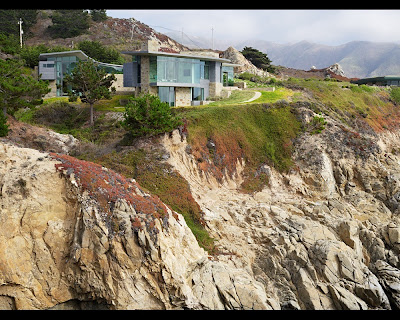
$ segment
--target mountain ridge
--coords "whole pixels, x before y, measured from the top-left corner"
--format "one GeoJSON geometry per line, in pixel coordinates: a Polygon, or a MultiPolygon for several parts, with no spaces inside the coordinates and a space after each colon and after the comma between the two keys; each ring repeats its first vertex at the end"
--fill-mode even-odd
{"type": "MultiPolygon", "coordinates": [[[[400,55],[398,58],[395,53],[400,49],[400,43],[394,42],[376,42],[361,40],[355,40],[339,45],[330,45],[317,43],[306,40],[288,43],[281,43],[254,38],[235,42],[228,45],[226,40],[214,39],[214,49],[225,50],[228,46],[232,46],[241,51],[246,46],[251,46],[267,54],[274,65],[280,65],[286,67],[304,70],[308,70],[313,66],[319,69],[338,63],[342,66],[346,76],[359,78],[368,77],[381,76],[391,74],[400,74],[400,55]]],[[[193,47],[193,41],[189,42],[186,38],[172,32],[169,32],[165,34],[177,41],[181,41],[184,46],[193,47]]],[[[191,36],[198,46],[211,47],[211,43],[210,39],[199,37],[191,36]]]]}

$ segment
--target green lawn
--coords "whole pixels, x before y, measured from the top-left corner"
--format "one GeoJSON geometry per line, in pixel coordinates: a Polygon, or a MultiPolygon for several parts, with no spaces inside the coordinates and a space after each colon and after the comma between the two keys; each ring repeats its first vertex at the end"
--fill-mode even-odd
{"type": "Polygon", "coordinates": [[[289,97],[293,96],[294,92],[292,90],[285,88],[278,88],[274,91],[267,91],[259,90],[261,93],[261,97],[253,101],[249,102],[250,103],[273,103],[280,100],[286,99],[289,97]]]}
{"type": "Polygon", "coordinates": [[[219,100],[208,104],[210,106],[216,106],[233,105],[242,103],[247,100],[253,97],[254,95],[254,91],[236,90],[231,93],[230,97],[219,100]]]}

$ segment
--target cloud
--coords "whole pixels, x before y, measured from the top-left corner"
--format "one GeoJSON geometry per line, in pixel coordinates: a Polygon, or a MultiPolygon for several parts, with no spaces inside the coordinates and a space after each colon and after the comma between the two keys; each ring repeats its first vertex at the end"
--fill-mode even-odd
{"type": "MultiPolygon", "coordinates": [[[[125,18],[133,17],[138,20],[153,27],[158,26],[175,30],[183,31],[190,36],[211,37],[211,30],[213,26],[215,39],[228,40],[234,42],[252,39],[258,39],[283,43],[305,40],[324,44],[337,45],[356,40],[382,41],[393,42],[400,41],[400,10],[107,10],[107,14],[114,17],[125,18]]],[[[167,29],[154,28],[162,33],[167,29]]]]}

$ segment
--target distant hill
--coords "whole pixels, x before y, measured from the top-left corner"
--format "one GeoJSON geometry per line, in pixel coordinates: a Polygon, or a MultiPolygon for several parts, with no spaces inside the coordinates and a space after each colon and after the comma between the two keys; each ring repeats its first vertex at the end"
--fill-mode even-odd
{"type": "Polygon", "coordinates": [[[48,31],[48,26],[52,25],[51,15],[54,10],[39,10],[37,21],[30,29],[31,36],[24,41],[28,45],[35,45],[43,43],[49,46],[61,45],[67,47],[72,47],[82,40],[87,40],[98,41],[105,45],[109,45],[119,50],[132,50],[139,49],[142,41],[149,39],[157,40],[160,44],[163,47],[178,51],[187,48],[176,41],[163,34],[156,31],[147,25],[135,19],[121,19],[109,17],[104,21],[90,21],[90,26],[86,33],[79,36],[70,38],[59,38],[53,39],[48,31]]]}
{"type": "MultiPolygon", "coordinates": [[[[296,69],[307,70],[314,66],[318,69],[325,68],[335,63],[339,63],[343,69],[347,77],[357,77],[357,78],[378,76],[400,74],[400,43],[357,41],[349,42],[345,44],[336,46],[332,46],[303,41],[287,44],[283,44],[257,39],[251,39],[234,43],[229,43],[225,40],[214,39],[214,49],[225,50],[227,47],[232,46],[239,50],[246,46],[251,46],[267,54],[273,64],[296,69]]],[[[166,35],[176,40],[189,47],[198,47],[211,48],[211,39],[192,36],[188,37],[186,35],[182,38],[181,34],[171,32],[166,35]]]]}
{"type": "MultiPolygon", "coordinates": [[[[250,46],[268,54],[273,64],[295,69],[308,70],[313,66],[320,70],[339,62],[347,78],[357,78],[387,75],[400,75],[400,43],[354,41],[338,46],[332,46],[303,41],[287,44],[281,44],[263,40],[251,39],[235,43],[224,40],[214,39],[214,49],[225,51],[230,45],[240,51],[244,46],[250,46]]],[[[211,38],[204,38],[183,34],[179,32],[171,32],[164,34],[156,31],[147,25],[134,19],[120,19],[108,17],[106,21],[97,22],[91,21],[90,27],[86,33],[77,37],[52,39],[48,31],[48,26],[52,24],[50,17],[53,10],[39,10],[37,23],[30,28],[31,36],[24,42],[29,45],[44,43],[49,46],[58,45],[72,47],[82,40],[96,40],[120,50],[132,50],[140,48],[141,41],[148,39],[156,39],[162,47],[176,51],[201,48],[208,49],[212,47],[211,38]]]]}
{"type": "Polygon", "coordinates": [[[266,41],[253,40],[236,44],[238,50],[245,46],[252,46],[266,53],[274,65],[281,65],[287,67],[305,70],[309,70],[314,65],[317,69],[326,67],[335,63],[339,63],[348,77],[372,77],[376,76],[400,74],[400,44],[394,43],[359,41],[354,41],[338,46],[331,46],[302,41],[292,44],[279,44],[266,41]]]}

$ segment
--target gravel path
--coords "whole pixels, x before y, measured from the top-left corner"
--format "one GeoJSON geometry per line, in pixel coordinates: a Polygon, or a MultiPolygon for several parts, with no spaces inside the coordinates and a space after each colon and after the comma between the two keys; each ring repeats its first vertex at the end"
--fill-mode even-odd
{"type": "Polygon", "coordinates": [[[254,96],[250,99],[243,102],[249,102],[253,101],[257,99],[261,96],[261,92],[257,91],[256,90],[254,96]]]}

